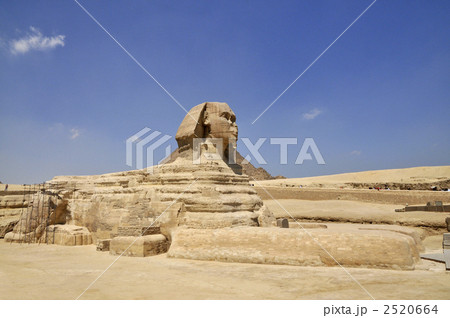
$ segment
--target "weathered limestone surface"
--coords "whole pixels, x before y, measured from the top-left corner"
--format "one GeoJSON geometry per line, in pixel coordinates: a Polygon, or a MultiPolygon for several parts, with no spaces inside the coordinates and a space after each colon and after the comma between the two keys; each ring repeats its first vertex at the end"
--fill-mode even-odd
{"type": "Polygon", "coordinates": [[[213,230],[195,229],[178,229],[173,235],[171,248],[168,253],[169,257],[203,260],[268,264],[277,264],[315,266],[337,266],[336,260],[343,266],[387,268],[398,269],[413,269],[415,264],[419,259],[419,252],[413,238],[409,235],[387,231],[347,231],[343,232],[320,229],[311,229],[307,232],[297,229],[240,227],[238,228],[226,228],[213,230]]]}
{"type": "Polygon", "coordinates": [[[92,244],[92,237],[87,228],[66,223],[70,218],[67,212],[67,201],[56,194],[46,191],[42,188],[35,193],[31,193],[26,197],[28,205],[21,208],[21,212],[18,219],[15,223],[12,231],[5,235],[5,241],[12,242],[39,243],[63,245],[67,246],[84,245],[92,244]]]}
{"type": "Polygon", "coordinates": [[[253,182],[255,185],[254,187],[260,197],[264,200],[294,199],[319,201],[324,200],[344,200],[391,204],[397,204],[401,205],[410,204],[423,204],[430,201],[437,201],[450,202],[450,193],[441,191],[380,191],[365,189],[326,189],[328,188],[321,189],[313,188],[283,187],[267,186],[266,184],[253,182]]]}
{"type": "Polygon", "coordinates": [[[84,227],[77,226],[75,225],[66,224],[62,225],[50,225],[46,231],[46,235],[40,240],[49,244],[53,244],[69,246],[84,245],[89,245],[93,243],[92,237],[90,232],[84,227]]]}
{"type": "Polygon", "coordinates": [[[97,245],[96,250],[99,251],[109,251],[110,249],[110,245],[111,239],[100,239],[102,240],[97,240],[97,245]]]}
{"type": "Polygon", "coordinates": [[[160,234],[156,234],[154,235],[149,235],[138,237],[131,236],[121,237],[116,237],[111,240],[109,250],[111,255],[120,255],[123,253],[124,256],[130,256],[143,257],[165,253],[169,247],[169,243],[164,235],[160,234]]]}
{"type": "Polygon", "coordinates": [[[268,226],[275,220],[267,209],[253,188],[249,186],[248,177],[244,175],[236,175],[225,163],[215,162],[194,165],[188,159],[180,158],[176,162],[153,169],[155,173],[149,174],[144,170],[97,176],[83,177],[56,177],[51,182],[55,190],[64,194],[67,189],[74,189],[67,192],[68,208],[72,222],[77,225],[86,226],[91,232],[95,232],[97,238],[109,238],[118,234],[120,227],[134,227],[161,226],[161,220],[155,220],[163,213],[175,210],[175,215],[178,219],[177,226],[185,226],[195,228],[216,228],[232,226],[268,226]]]}
{"type": "Polygon", "coordinates": [[[17,189],[13,189],[6,191],[0,191],[0,238],[4,237],[6,233],[11,232],[19,220],[22,212],[24,208],[26,209],[30,195],[28,192],[25,196],[23,187],[21,187],[17,189]]]}
{"type": "Polygon", "coordinates": [[[90,232],[84,227],[66,224],[62,225],[58,224],[59,225],[51,225],[46,228],[38,238],[35,233],[36,232],[22,233],[10,232],[6,234],[5,239],[6,242],[30,242],[61,245],[67,246],[88,245],[92,244],[92,237],[90,232]]]}
{"type": "Polygon", "coordinates": [[[25,189],[21,188],[16,190],[0,191],[0,209],[19,209],[23,207],[27,205],[27,203],[23,200],[28,198],[28,196],[24,196],[24,190],[25,189]]]}
{"type": "MultiPolygon", "coordinates": [[[[250,180],[250,181],[257,180],[270,180],[284,178],[286,177],[280,176],[274,177],[267,171],[261,167],[256,168],[252,163],[247,161],[237,150],[236,152],[236,163],[242,167],[243,174],[248,175],[250,180]]],[[[179,153],[179,148],[173,151],[171,155],[167,159],[162,162],[166,163],[170,163],[176,160],[180,154],[179,153]]]]}
{"type": "Polygon", "coordinates": [[[122,226],[118,228],[118,231],[117,236],[137,236],[144,235],[161,234],[161,232],[160,227],[156,226],[145,227],[133,226],[122,226]]]}
{"type": "Polygon", "coordinates": [[[4,238],[7,233],[11,232],[14,228],[14,226],[18,223],[20,216],[21,215],[18,215],[14,217],[4,218],[0,219],[0,238],[4,238]]]}
{"type": "MultiPolygon", "coordinates": [[[[65,224],[68,216],[67,209],[67,201],[62,199],[57,195],[43,190],[41,190],[29,196],[29,205],[21,211],[19,218],[16,222],[9,238],[12,241],[17,241],[30,243],[41,242],[45,238],[46,242],[48,242],[47,235],[50,225],[65,224]]],[[[50,230],[54,231],[57,229],[53,226],[50,230]]],[[[63,231],[63,228],[58,228],[58,231],[63,231]]],[[[70,232],[73,229],[67,228],[70,232]]]]}

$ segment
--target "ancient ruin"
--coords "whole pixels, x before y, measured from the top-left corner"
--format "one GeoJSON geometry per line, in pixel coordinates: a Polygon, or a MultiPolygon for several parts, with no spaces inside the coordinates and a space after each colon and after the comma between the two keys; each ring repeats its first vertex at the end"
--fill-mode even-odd
{"type": "Polygon", "coordinates": [[[45,184],[45,188],[32,195],[30,201],[13,230],[4,236],[7,242],[29,242],[68,245],[80,245],[96,243],[98,251],[108,251],[114,255],[137,256],[149,256],[167,252],[168,257],[234,262],[297,265],[330,266],[338,265],[402,269],[412,269],[420,258],[421,242],[415,232],[387,227],[347,229],[331,228],[317,224],[303,225],[287,214],[277,219],[264,203],[235,159],[235,144],[238,134],[235,114],[226,103],[206,102],[192,108],[179,126],[176,136],[178,147],[175,159],[154,167],[150,171],[146,169],[91,176],[57,176],[45,184]]]}

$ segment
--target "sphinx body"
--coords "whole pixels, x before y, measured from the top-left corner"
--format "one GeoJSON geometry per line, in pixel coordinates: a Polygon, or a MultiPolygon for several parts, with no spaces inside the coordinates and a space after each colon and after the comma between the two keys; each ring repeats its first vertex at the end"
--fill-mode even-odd
{"type": "Polygon", "coordinates": [[[73,224],[86,227],[98,238],[107,238],[121,234],[127,228],[135,234],[139,234],[140,229],[151,226],[169,227],[168,236],[175,227],[207,229],[241,226],[249,226],[254,227],[275,225],[276,221],[249,183],[249,176],[243,175],[238,164],[229,164],[227,160],[210,159],[201,153],[199,162],[194,163],[193,152],[195,138],[211,138],[222,141],[220,145],[207,143],[202,145],[200,149],[215,152],[217,146],[223,159],[227,159],[229,151],[234,145],[237,138],[236,116],[226,103],[203,103],[192,108],[179,127],[176,136],[178,147],[177,158],[172,162],[153,167],[151,173],[146,169],[91,176],[66,176],[56,177],[49,182],[50,188],[68,201],[67,209],[70,214],[70,219],[73,224]]]}

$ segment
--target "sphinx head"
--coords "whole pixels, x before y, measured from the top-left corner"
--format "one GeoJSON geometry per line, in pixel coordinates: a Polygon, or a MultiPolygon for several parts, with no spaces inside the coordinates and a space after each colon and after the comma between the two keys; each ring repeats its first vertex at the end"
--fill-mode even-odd
{"type": "Polygon", "coordinates": [[[236,124],[236,117],[234,113],[226,103],[212,102],[206,102],[192,108],[188,113],[179,127],[175,138],[181,151],[193,147],[193,142],[194,138],[217,138],[222,140],[222,144],[224,153],[226,155],[229,144],[237,141],[238,132],[238,128],[236,124]]]}

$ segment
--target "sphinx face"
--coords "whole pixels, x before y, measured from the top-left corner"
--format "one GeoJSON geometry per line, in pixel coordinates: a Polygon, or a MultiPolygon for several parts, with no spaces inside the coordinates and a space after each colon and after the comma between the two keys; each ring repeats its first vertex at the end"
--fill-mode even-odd
{"type": "Polygon", "coordinates": [[[205,112],[205,119],[204,123],[207,129],[206,133],[207,137],[212,138],[222,138],[224,147],[225,150],[230,141],[236,141],[238,136],[238,128],[236,124],[236,117],[234,113],[229,106],[225,103],[208,103],[205,112]]]}
{"type": "Polygon", "coordinates": [[[189,149],[193,149],[194,143],[194,139],[199,138],[214,138],[221,139],[225,158],[231,148],[229,148],[230,142],[236,143],[238,135],[238,128],[236,124],[236,117],[234,113],[226,103],[212,102],[206,102],[193,107],[186,115],[179,127],[175,137],[177,141],[180,150],[185,151],[189,149]]]}

